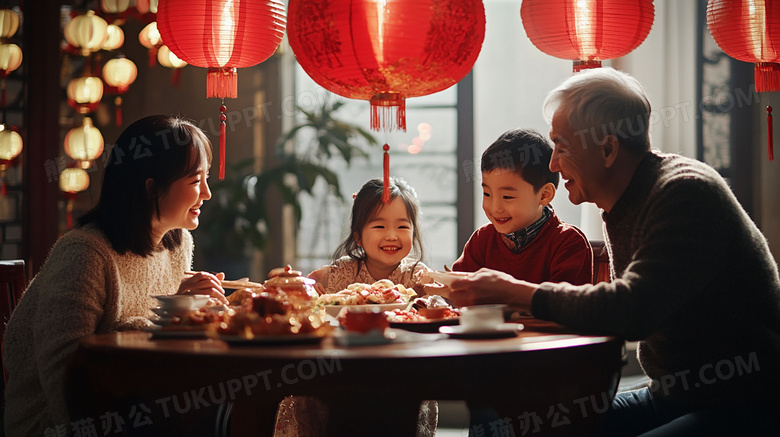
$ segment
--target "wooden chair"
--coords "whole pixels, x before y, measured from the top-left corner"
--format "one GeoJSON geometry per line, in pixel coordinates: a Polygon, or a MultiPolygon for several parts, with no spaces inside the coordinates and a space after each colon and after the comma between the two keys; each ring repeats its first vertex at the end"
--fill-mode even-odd
{"type": "MultiPolygon", "coordinates": [[[[24,260],[9,260],[0,262],[0,316],[3,320],[0,320],[0,353],[2,353],[3,341],[5,330],[5,326],[9,319],[12,312],[18,303],[27,285],[26,273],[24,260]]],[[[4,384],[7,380],[7,375],[5,367],[3,366],[3,378],[4,384]]]]}
{"type": "Polygon", "coordinates": [[[598,240],[592,240],[590,242],[593,252],[593,261],[594,265],[593,274],[593,284],[600,282],[608,282],[611,280],[610,273],[610,262],[608,253],[604,241],[598,240]]]}

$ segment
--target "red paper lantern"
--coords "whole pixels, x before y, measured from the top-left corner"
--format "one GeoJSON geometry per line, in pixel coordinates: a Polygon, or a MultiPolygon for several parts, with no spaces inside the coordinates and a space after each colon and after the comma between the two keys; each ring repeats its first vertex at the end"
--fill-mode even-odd
{"type": "MultiPolygon", "coordinates": [[[[481,0],[361,0],[325,2],[318,0],[290,0],[288,40],[299,64],[315,82],[332,92],[344,97],[369,101],[371,110],[371,128],[375,130],[406,129],[405,99],[427,95],[446,89],[460,81],[472,68],[480,52],[485,32],[485,11],[481,0]]],[[[389,146],[384,144],[384,186],[383,201],[389,201],[389,146]]]]}
{"type": "Polygon", "coordinates": [[[369,100],[371,105],[371,127],[376,130],[392,126],[405,130],[405,98],[428,95],[446,89],[460,81],[472,68],[480,52],[485,33],[485,11],[481,0],[359,0],[336,2],[325,2],[318,0],[290,0],[288,41],[300,65],[315,82],[334,93],[348,98],[369,100]],[[394,109],[396,114],[393,126],[392,113],[394,109]]]}
{"type": "MultiPolygon", "coordinates": [[[[283,38],[286,22],[283,2],[278,0],[167,0],[158,4],[157,25],[164,44],[179,58],[192,65],[208,68],[207,79],[207,97],[237,98],[237,77],[236,68],[250,67],[262,62],[273,54],[283,38]]],[[[224,164],[225,108],[222,104],[220,119],[220,161],[219,178],[224,179],[224,164]]]]}
{"type": "Polygon", "coordinates": [[[780,3],[762,0],[710,0],[707,6],[707,22],[711,35],[720,48],[728,55],[740,61],[755,63],[754,75],[756,91],[780,91],[780,21],[780,3]]]}
{"type": "Polygon", "coordinates": [[[574,61],[573,72],[589,68],[599,68],[603,60],[617,58],[628,54],[642,43],[651,29],[654,19],[654,6],[652,0],[523,0],[520,11],[523,24],[528,37],[535,46],[544,53],[560,58],[574,61]]]}
{"type": "MultiPolygon", "coordinates": [[[[711,35],[720,48],[728,55],[740,61],[755,63],[754,72],[755,89],[759,92],[780,91],[780,30],[780,4],[767,0],[710,0],[707,6],[707,22],[711,35]]],[[[768,139],[768,159],[773,161],[772,128],[772,108],[767,106],[768,139]]]]}

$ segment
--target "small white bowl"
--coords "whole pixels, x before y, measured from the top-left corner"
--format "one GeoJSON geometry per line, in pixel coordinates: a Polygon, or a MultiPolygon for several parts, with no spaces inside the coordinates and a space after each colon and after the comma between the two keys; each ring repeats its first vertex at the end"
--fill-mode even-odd
{"type": "Polygon", "coordinates": [[[198,309],[202,308],[208,304],[209,302],[210,297],[209,295],[201,294],[195,294],[197,295],[192,295],[193,299],[192,309],[198,309]]]}
{"type": "Polygon", "coordinates": [[[159,295],[153,297],[158,300],[161,309],[166,312],[171,313],[179,313],[192,310],[194,308],[195,300],[193,296],[189,295],[159,295]]]}
{"type": "Polygon", "coordinates": [[[464,279],[470,276],[471,273],[467,272],[452,272],[432,271],[427,274],[436,281],[446,286],[451,286],[452,282],[458,279],[464,279]]]}

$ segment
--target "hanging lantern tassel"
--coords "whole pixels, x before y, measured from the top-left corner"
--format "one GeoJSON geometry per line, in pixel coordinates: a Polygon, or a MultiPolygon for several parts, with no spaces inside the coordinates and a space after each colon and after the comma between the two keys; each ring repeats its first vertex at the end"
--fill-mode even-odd
{"type": "Polygon", "coordinates": [[[399,93],[381,93],[373,96],[370,100],[370,128],[376,131],[382,131],[399,130],[406,131],[405,100],[399,93]]]}
{"type": "Polygon", "coordinates": [[[171,82],[174,87],[178,87],[180,83],[182,68],[176,68],[171,74],[171,82]]]}
{"type": "Polygon", "coordinates": [[[208,68],[207,73],[207,98],[213,97],[224,98],[237,98],[237,69],[234,67],[227,67],[225,68],[208,68]]]}
{"type": "Polygon", "coordinates": [[[121,126],[123,122],[122,115],[122,100],[121,96],[117,96],[114,101],[115,105],[115,122],[117,127],[121,126]]]}
{"type": "Polygon", "coordinates": [[[6,173],[6,169],[10,166],[11,162],[10,160],[4,160],[0,159],[0,196],[5,197],[7,194],[6,173]]]}
{"type": "Polygon", "coordinates": [[[383,147],[384,152],[383,163],[383,187],[382,202],[386,204],[390,201],[389,161],[389,145],[385,144],[383,147]]]}
{"type": "Polygon", "coordinates": [[[773,139],[772,112],[772,107],[768,105],[766,108],[767,114],[767,123],[768,145],[767,143],[768,149],[768,157],[769,161],[773,161],[773,139]]]}
{"type": "Polygon", "coordinates": [[[220,153],[219,164],[219,180],[223,180],[225,176],[225,163],[226,145],[225,141],[226,133],[226,114],[225,116],[226,107],[223,103],[220,107],[220,130],[219,149],[220,153]]]}
{"type": "Polygon", "coordinates": [[[67,197],[66,206],[66,222],[68,230],[72,229],[73,221],[73,209],[74,201],[76,193],[66,193],[66,199],[67,197]]]}

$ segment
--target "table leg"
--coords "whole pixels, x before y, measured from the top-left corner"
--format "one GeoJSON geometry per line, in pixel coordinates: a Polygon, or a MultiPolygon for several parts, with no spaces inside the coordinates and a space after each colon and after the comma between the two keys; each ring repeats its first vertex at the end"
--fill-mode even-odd
{"type": "Polygon", "coordinates": [[[356,397],[335,397],[324,400],[329,407],[328,429],[328,436],[385,436],[392,437],[415,436],[420,406],[420,401],[405,399],[391,399],[386,397],[365,395],[356,397]]]}
{"type": "Polygon", "coordinates": [[[271,437],[274,433],[276,415],[279,403],[277,399],[267,399],[261,396],[251,396],[239,398],[233,401],[229,417],[229,421],[230,437],[271,437]]]}

